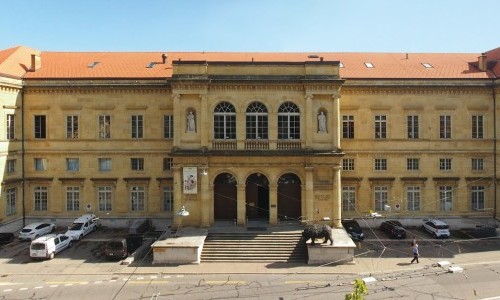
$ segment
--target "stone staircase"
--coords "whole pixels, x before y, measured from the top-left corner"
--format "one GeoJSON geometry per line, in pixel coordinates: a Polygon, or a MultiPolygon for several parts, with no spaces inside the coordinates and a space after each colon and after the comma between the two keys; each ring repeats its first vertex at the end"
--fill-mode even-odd
{"type": "Polygon", "coordinates": [[[305,244],[300,242],[301,232],[252,232],[220,233],[214,232],[208,234],[204,244],[201,256],[201,262],[306,262],[307,258],[307,250],[305,244]]]}

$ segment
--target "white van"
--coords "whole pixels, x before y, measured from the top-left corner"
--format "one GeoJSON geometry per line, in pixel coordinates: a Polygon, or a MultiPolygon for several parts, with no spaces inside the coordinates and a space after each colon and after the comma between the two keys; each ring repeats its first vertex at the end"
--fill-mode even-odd
{"type": "Polygon", "coordinates": [[[50,259],[54,258],[55,254],[67,248],[72,246],[73,242],[71,238],[65,235],[61,234],[56,235],[52,234],[50,235],[42,236],[32,241],[30,247],[30,256],[32,259],[39,258],[46,258],[50,259]]]}
{"type": "Polygon", "coordinates": [[[98,223],[98,218],[93,214],[85,214],[75,220],[71,226],[69,226],[68,231],[64,234],[70,237],[74,240],[79,240],[89,233],[97,229],[98,223]]]}

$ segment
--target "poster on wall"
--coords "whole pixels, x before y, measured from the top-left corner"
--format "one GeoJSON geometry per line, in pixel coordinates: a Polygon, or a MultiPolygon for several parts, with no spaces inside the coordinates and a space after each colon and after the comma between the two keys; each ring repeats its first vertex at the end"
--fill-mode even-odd
{"type": "Polygon", "coordinates": [[[184,194],[196,194],[197,192],[197,167],[183,167],[183,188],[184,194]]]}

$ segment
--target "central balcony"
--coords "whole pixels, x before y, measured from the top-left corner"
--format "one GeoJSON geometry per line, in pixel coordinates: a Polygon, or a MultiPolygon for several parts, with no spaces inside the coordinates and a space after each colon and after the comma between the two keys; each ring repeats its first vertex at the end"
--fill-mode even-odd
{"type": "Polygon", "coordinates": [[[212,140],[212,150],[276,150],[293,150],[302,149],[302,140],[272,140],[257,139],[253,140],[212,140]]]}

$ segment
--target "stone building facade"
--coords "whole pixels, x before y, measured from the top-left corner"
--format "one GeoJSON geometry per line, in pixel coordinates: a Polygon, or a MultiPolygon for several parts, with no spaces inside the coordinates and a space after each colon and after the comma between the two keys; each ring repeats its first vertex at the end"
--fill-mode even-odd
{"type": "Polygon", "coordinates": [[[237,226],[256,220],[275,224],[282,221],[327,220],[338,227],[342,217],[360,217],[377,210],[398,218],[447,217],[498,217],[497,172],[497,124],[500,48],[481,54],[291,53],[84,53],[40,52],[23,46],[0,51],[0,79],[2,170],[0,217],[2,223],[39,218],[71,218],[90,211],[110,221],[146,217],[194,226],[211,227],[216,221],[229,221],[237,226]],[[188,217],[176,215],[183,205],[190,212],[188,217]]]}

